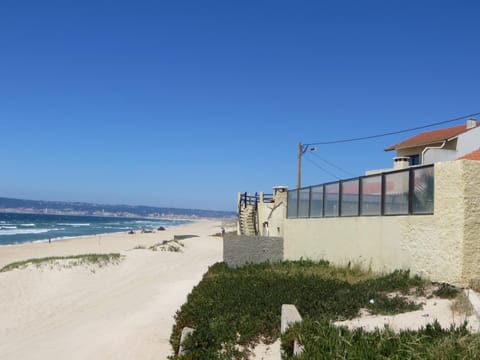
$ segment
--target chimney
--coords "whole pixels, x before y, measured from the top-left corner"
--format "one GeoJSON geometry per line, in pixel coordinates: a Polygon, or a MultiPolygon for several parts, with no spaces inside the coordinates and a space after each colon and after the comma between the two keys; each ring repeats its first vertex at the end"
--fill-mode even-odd
{"type": "Polygon", "coordinates": [[[404,169],[409,167],[410,158],[408,157],[394,157],[394,168],[395,170],[404,169]]]}
{"type": "Polygon", "coordinates": [[[467,119],[466,128],[469,129],[475,128],[477,126],[477,122],[476,119],[472,118],[468,118],[470,119],[467,119]]]}

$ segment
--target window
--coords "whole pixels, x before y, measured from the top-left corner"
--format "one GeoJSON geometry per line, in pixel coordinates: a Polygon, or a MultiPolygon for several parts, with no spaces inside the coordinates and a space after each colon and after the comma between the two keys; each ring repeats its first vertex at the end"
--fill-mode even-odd
{"type": "Polygon", "coordinates": [[[361,199],[361,205],[360,214],[363,215],[377,216],[381,215],[381,203],[382,181],[382,176],[380,175],[362,178],[361,179],[362,186],[361,199]]]}
{"type": "Polygon", "coordinates": [[[357,216],[358,214],[359,187],[359,179],[353,179],[355,180],[342,181],[341,192],[342,190],[341,203],[341,216],[357,216]]]}
{"type": "Polygon", "coordinates": [[[301,189],[299,190],[298,207],[298,217],[309,217],[310,194],[310,188],[305,188],[307,189],[301,189]]]}
{"type": "Polygon", "coordinates": [[[412,155],[408,158],[410,158],[409,163],[410,166],[420,165],[420,155],[418,154],[414,154],[416,155],[412,155]]]}
{"type": "Polygon", "coordinates": [[[434,203],[434,170],[433,166],[428,168],[419,168],[414,170],[413,183],[413,197],[412,212],[415,214],[428,214],[433,213],[434,209],[433,205],[434,203]]]}
{"type": "Polygon", "coordinates": [[[319,185],[321,186],[316,186],[311,188],[311,201],[310,216],[313,217],[322,217],[323,215],[323,185],[319,185]]]}
{"type": "Polygon", "coordinates": [[[325,212],[324,216],[329,217],[339,216],[339,182],[325,185],[325,212]]]}
{"type": "Polygon", "coordinates": [[[290,218],[295,218],[297,217],[298,199],[298,190],[290,190],[292,191],[288,191],[287,208],[287,217],[290,218]]]}
{"type": "Polygon", "coordinates": [[[384,208],[384,215],[393,215],[408,214],[409,210],[409,171],[404,171],[395,173],[385,174],[385,185],[384,208]]]}

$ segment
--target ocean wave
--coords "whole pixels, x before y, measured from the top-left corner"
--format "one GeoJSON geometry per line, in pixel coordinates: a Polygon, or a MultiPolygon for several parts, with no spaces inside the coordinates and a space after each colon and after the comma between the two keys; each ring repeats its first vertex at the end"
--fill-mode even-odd
{"type": "Polygon", "coordinates": [[[85,226],[89,226],[92,224],[88,223],[60,223],[57,225],[66,226],[78,227],[85,226]]]}
{"type": "Polygon", "coordinates": [[[6,229],[17,229],[17,226],[7,225],[4,225],[0,226],[0,228],[1,230],[6,229]]]}
{"type": "Polygon", "coordinates": [[[25,227],[35,227],[36,225],[37,224],[29,223],[27,224],[20,224],[20,226],[25,227]]]}
{"type": "Polygon", "coordinates": [[[56,229],[9,229],[7,230],[0,230],[0,236],[5,235],[9,235],[28,234],[36,234],[45,233],[54,230],[58,230],[56,229]]]}

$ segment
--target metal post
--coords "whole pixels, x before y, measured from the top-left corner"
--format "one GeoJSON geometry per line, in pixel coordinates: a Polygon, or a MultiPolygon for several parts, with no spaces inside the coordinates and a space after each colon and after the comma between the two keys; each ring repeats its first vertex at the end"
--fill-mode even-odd
{"type": "Polygon", "coordinates": [[[408,213],[409,215],[413,214],[414,191],[414,174],[414,170],[413,168],[409,168],[409,175],[408,194],[408,213]]]}
{"type": "Polygon", "coordinates": [[[301,142],[299,142],[298,144],[298,148],[297,167],[297,189],[301,188],[301,160],[303,152],[303,147],[301,142]]]}
{"type": "Polygon", "coordinates": [[[381,216],[384,216],[385,214],[385,207],[386,195],[385,193],[387,188],[386,185],[386,178],[385,173],[382,173],[381,176],[381,216]]]}

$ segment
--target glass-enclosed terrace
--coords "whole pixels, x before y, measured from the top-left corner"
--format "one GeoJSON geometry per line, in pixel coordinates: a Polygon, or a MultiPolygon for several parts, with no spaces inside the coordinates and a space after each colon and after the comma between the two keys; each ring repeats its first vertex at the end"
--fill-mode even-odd
{"type": "Polygon", "coordinates": [[[360,216],[373,216],[433,214],[434,210],[434,165],[411,167],[407,169],[366,176],[296,189],[288,191],[287,218],[314,218],[360,216]]]}

